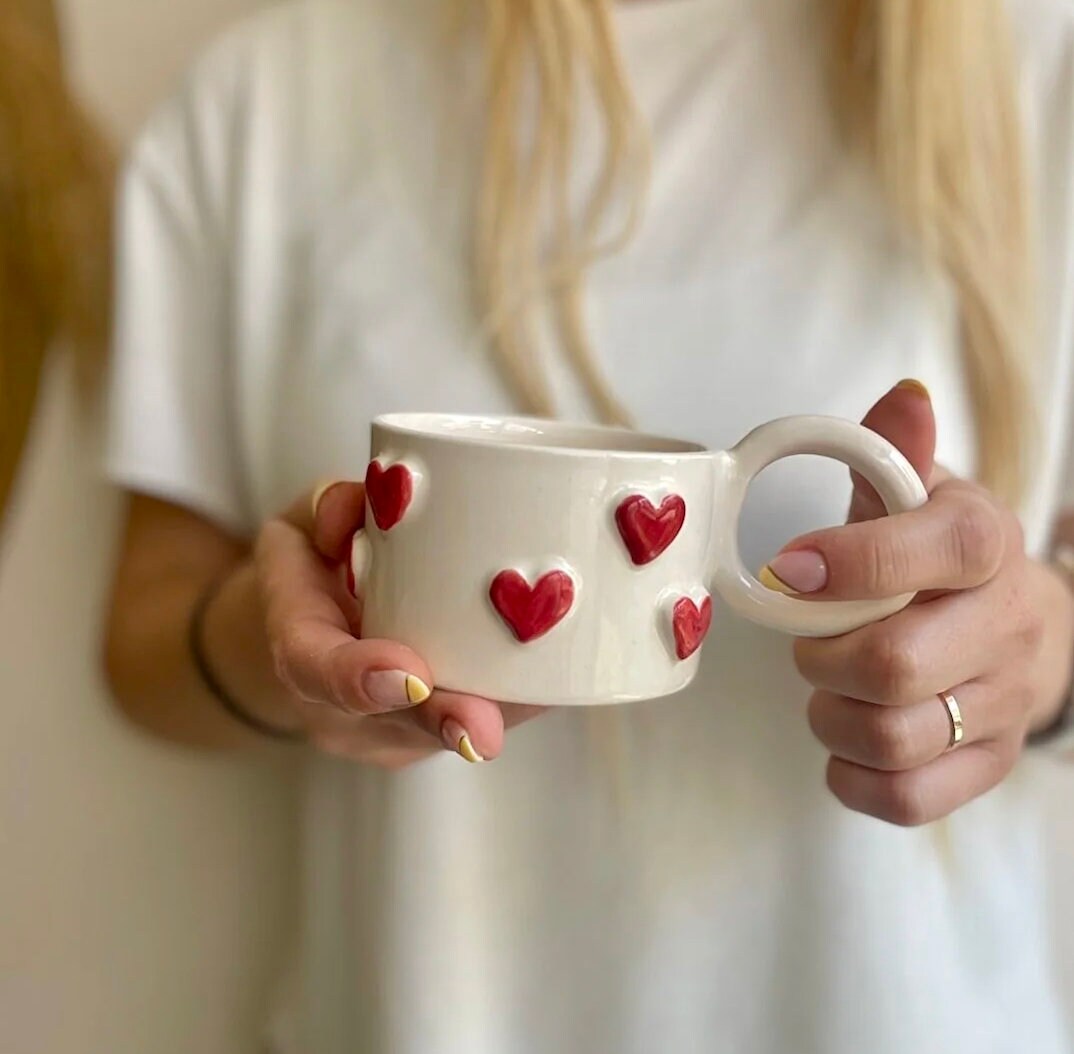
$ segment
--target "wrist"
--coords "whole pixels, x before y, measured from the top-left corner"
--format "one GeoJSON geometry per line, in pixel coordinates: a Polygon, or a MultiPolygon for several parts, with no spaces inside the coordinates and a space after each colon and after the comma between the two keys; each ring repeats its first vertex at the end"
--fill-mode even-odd
{"type": "Polygon", "coordinates": [[[1041,650],[1041,668],[1042,682],[1039,700],[1030,715],[1029,729],[1030,737],[1039,736],[1045,737],[1061,723],[1071,704],[1072,682],[1074,678],[1074,576],[1061,564],[1048,564],[1036,562],[1031,566],[1040,584],[1041,608],[1044,613],[1044,639],[1041,650]]]}
{"type": "Polygon", "coordinates": [[[260,587],[252,564],[248,561],[239,565],[210,592],[201,615],[198,642],[202,659],[216,685],[209,685],[218,702],[235,718],[245,715],[248,725],[280,738],[300,737],[303,729],[290,696],[276,677],[267,635],[260,587]]]}

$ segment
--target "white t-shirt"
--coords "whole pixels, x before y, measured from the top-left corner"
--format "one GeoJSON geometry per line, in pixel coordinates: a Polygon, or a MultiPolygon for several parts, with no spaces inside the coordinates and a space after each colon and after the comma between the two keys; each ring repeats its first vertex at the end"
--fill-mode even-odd
{"type": "MultiPolygon", "coordinates": [[[[676,698],[599,713],[559,710],[511,733],[502,759],[475,768],[448,754],[395,775],[311,756],[306,801],[301,938],[273,1041],[286,1054],[664,1054],[1056,1053],[1067,1049],[1048,957],[1032,762],[943,825],[901,830],[844,810],[824,789],[824,750],[810,737],[788,640],[718,612],[696,686],[676,698]]],[[[313,1],[280,5],[238,28],[213,48],[136,144],[125,181],[110,474],[126,487],[167,497],[244,533],[324,475],[362,476],[370,417],[389,410],[511,411],[511,398],[489,363],[468,301],[467,262],[480,117],[480,59],[446,49],[438,0],[313,1]]],[[[656,164],[647,214],[636,241],[593,273],[592,330],[611,379],[642,427],[725,447],[757,422],[791,412],[823,412],[855,418],[901,376],[922,377],[935,395],[942,461],[967,472],[973,447],[951,301],[896,235],[869,172],[839,151],[823,94],[817,5],[801,0],[666,0],[621,4],[615,15],[633,85],[653,130],[656,164]]],[[[1038,547],[1064,488],[1074,304],[1074,8],[1057,0],[1017,0],[1036,195],[1043,211],[1040,419],[1046,440],[1025,522],[1038,547]]],[[[769,469],[750,493],[742,535],[746,558],[757,566],[799,531],[841,519],[847,495],[843,469],[811,459],[769,469]]],[[[555,372],[564,414],[586,409],[564,369],[555,372]]]]}

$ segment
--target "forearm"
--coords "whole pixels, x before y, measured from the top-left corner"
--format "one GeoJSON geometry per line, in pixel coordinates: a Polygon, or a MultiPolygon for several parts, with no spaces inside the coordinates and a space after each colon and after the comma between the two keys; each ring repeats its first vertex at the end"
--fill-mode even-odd
{"type": "Polygon", "coordinates": [[[226,748],[252,744],[261,737],[231,716],[209,689],[193,661],[189,638],[192,614],[205,592],[221,574],[226,575],[204,614],[200,633],[205,657],[218,681],[245,711],[278,729],[293,729],[297,723],[285,693],[275,677],[265,631],[258,586],[251,562],[240,559],[229,568],[193,576],[188,570],[164,573],[148,582],[120,584],[113,610],[106,651],[106,664],[112,688],[125,713],[138,724],[160,736],[191,745],[226,748]]]}

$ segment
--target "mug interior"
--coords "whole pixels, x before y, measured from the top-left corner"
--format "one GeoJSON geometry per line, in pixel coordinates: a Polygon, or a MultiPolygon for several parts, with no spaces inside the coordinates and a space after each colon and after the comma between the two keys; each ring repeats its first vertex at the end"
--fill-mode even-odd
{"type": "Polygon", "coordinates": [[[515,448],[548,449],[580,453],[611,452],[665,454],[683,454],[704,453],[706,448],[694,443],[663,437],[644,434],[625,429],[536,418],[430,413],[394,413],[377,417],[373,424],[397,433],[435,437],[448,442],[473,445],[510,446],[515,448]]]}

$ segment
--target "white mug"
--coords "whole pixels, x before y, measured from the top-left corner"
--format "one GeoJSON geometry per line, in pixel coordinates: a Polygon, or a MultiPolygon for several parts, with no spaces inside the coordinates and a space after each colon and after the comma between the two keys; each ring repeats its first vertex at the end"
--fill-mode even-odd
{"type": "Polygon", "coordinates": [[[787,417],[758,427],[730,451],[711,452],[697,445],[623,430],[534,419],[436,414],[391,414],[373,421],[365,529],[354,538],[351,569],[356,591],[363,597],[363,636],[399,641],[413,648],[430,666],[437,686],[508,702],[553,705],[591,705],[629,702],[669,695],[687,686],[696,674],[701,644],[712,620],[711,587],[735,612],[764,625],[799,636],[834,636],[888,616],[907,605],[910,595],[875,601],[808,602],[768,590],[744,567],[738,550],[737,522],[749,482],[766,466],[790,454],[815,454],[837,458],[871,481],[889,512],[908,511],[926,501],[925,489],[912,467],[891,444],[867,428],[834,417],[787,417]]]}

